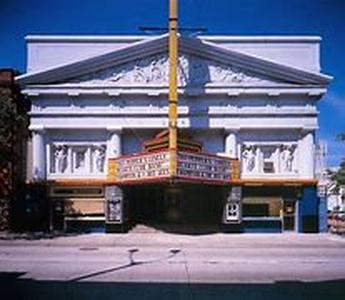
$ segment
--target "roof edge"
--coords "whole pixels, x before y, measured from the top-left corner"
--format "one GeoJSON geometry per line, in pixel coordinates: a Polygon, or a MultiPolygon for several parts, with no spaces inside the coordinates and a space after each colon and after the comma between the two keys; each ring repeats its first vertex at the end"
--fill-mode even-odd
{"type": "MultiPolygon", "coordinates": [[[[34,35],[27,35],[24,39],[28,42],[122,42],[120,41],[127,42],[153,39],[161,35],[49,35],[51,34],[46,35],[42,34],[37,35],[33,34],[34,35]]],[[[225,35],[200,35],[196,38],[207,41],[222,42],[294,42],[302,43],[300,42],[314,43],[319,42],[322,40],[321,36],[313,35],[300,35],[296,36],[282,35],[255,35],[249,36],[235,35],[231,36],[225,35]]]]}
{"type": "Polygon", "coordinates": [[[146,40],[155,39],[161,35],[149,35],[151,36],[145,35],[26,35],[25,38],[26,42],[133,42],[146,40]]]}
{"type": "Polygon", "coordinates": [[[242,36],[210,35],[202,35],[197,37],[205,41],[226,42],[290,42],[288,43],[294,42],[299,43],[303,42],[314,43],[318,43],[322,40],[321,36],[313,35],[300,35],[296,36],[282,35],[264,35],[242,36]]]}

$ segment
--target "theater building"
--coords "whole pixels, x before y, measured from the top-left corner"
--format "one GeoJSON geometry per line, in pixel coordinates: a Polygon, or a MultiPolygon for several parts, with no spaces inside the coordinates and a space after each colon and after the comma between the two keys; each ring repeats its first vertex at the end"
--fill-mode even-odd
{"type": "Polygon", "coordinates": [[[222,36],[178,37],[178,117],[177,166],[173,178],[169,172],[168,130],[169,58],[169,36],[27,36],[27,73],[15,78],[31,101],[30,122],[31,140],[28,146],[29,158],[28,184],[43,186],[46,206],[52,228],[98,224],[110,231],[128,228],[137,224],[189,224],[195,226],[216,225],[222,230],[249,232],[317,232],[319,227],[320,201],[317,194],[317,182],[314,169],[315,132],[318,128],[318,102],[326,92],[331,77],[320,72],[320,38],[313,36],[222,36]]]}

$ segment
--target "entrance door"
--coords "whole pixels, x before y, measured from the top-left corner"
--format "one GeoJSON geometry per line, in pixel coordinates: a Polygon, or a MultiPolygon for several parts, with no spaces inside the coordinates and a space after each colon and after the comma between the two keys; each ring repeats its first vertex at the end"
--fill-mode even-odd
{"type": "Polygon", "coordinates": [[[283,225],[284,231],[294,231],[295,229],[295,206],[296,202],[292,200],[284,200],[283,211],[283,225]]]}
{"type": "Polygon", "coordinates": [[[189,184],[178,186],[181,190],[175,199],[167,196],[167,185],[140,185],[127,187],[126,192],[127,198],[129,202],[130,211],[129,216],[133,223],[156,224],[171,223],[178,223],[198,225],[217,224],[221,222],[222,218],[222,205],[223,189],[218,186],[213,186],[189,184]]]}

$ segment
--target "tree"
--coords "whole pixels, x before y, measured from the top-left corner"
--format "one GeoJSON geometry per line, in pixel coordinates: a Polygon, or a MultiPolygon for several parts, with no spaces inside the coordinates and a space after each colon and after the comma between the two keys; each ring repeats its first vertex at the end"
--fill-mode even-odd
{"type": "Polygon", "coordinates": [[[14,72],[6,70],[0,70],[0,146],[0,230],[9,229],[10,212],[11,216],[18,201],[20,186],[23,176],[23,166],[25,155],[23,146],[25,138],[27,123],[26,111],[28,107],[24,99],[20,94],[18,88],[13,81],[14,72]]]}
{"type": "MultiPolygon", "coordinates": [[[[338,171],[333,174],[332,179],[334,179],[339,187],[341,186],[345,186],[345,159],[344,157],[340,164],[339,169],[338,171]]],[[[342,133],[337,135],[337,140],[345,142],[345,133],[342,133]]]]}
{"type": "Polygon", "coordinates": [[[14,134],[19,123],[24,121],[22,115],[18,113],[16,104],[11,94],[5,90],[0,92],[0,166],[7,163],[8,161],[12,160],[12,147],[14,140],[15,136],[14,134]]]}
{"type": "Polygon", "coordinates": [[[344,160],[340,163],[340,167],[339,169],[334,175],[334,179],[340,187],[341,186],[345,186],[345,160],[344,160]]]}

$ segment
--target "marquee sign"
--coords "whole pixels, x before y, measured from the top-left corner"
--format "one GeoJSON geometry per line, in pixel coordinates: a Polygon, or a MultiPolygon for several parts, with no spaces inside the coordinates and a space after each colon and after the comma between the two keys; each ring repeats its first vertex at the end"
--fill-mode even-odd
{"type": "Polygon", "coordinates": [[[183,177],[194,179],[202,179],[214,181],[214,180],[221,181],[230,181],[231,177],[231,166],[230,162],[227,158],[223,158],[204,154],[200,154],[184,152],[177,152],[177,175],[183,177]]]}
{"type": "MultiPolygon", "coordinates": [[[[166,179],[170,178],[169,167],[169,153],[167,150],[158,152],[141,154],[130,156],[117,158],[115,163],[114,178],[117,183],[129,183],[134,182],[138,183],[142,182],[166,179]]],[[[177,179],[206,181],[210,183],[225,183],[231,181],[231,164],[230,159],[201,153],[193,153],[178,151],[177,154],[177,179]]]]}
{"type": "Polygon", "coordinates": [[[135,181],[145,179],[162,178],[169,176],[169,154],[166,150],[165,152],[161,152],[145,154],[138,155],[126,157],[122,157],[116,160],[116,182],[135,181]]]}

